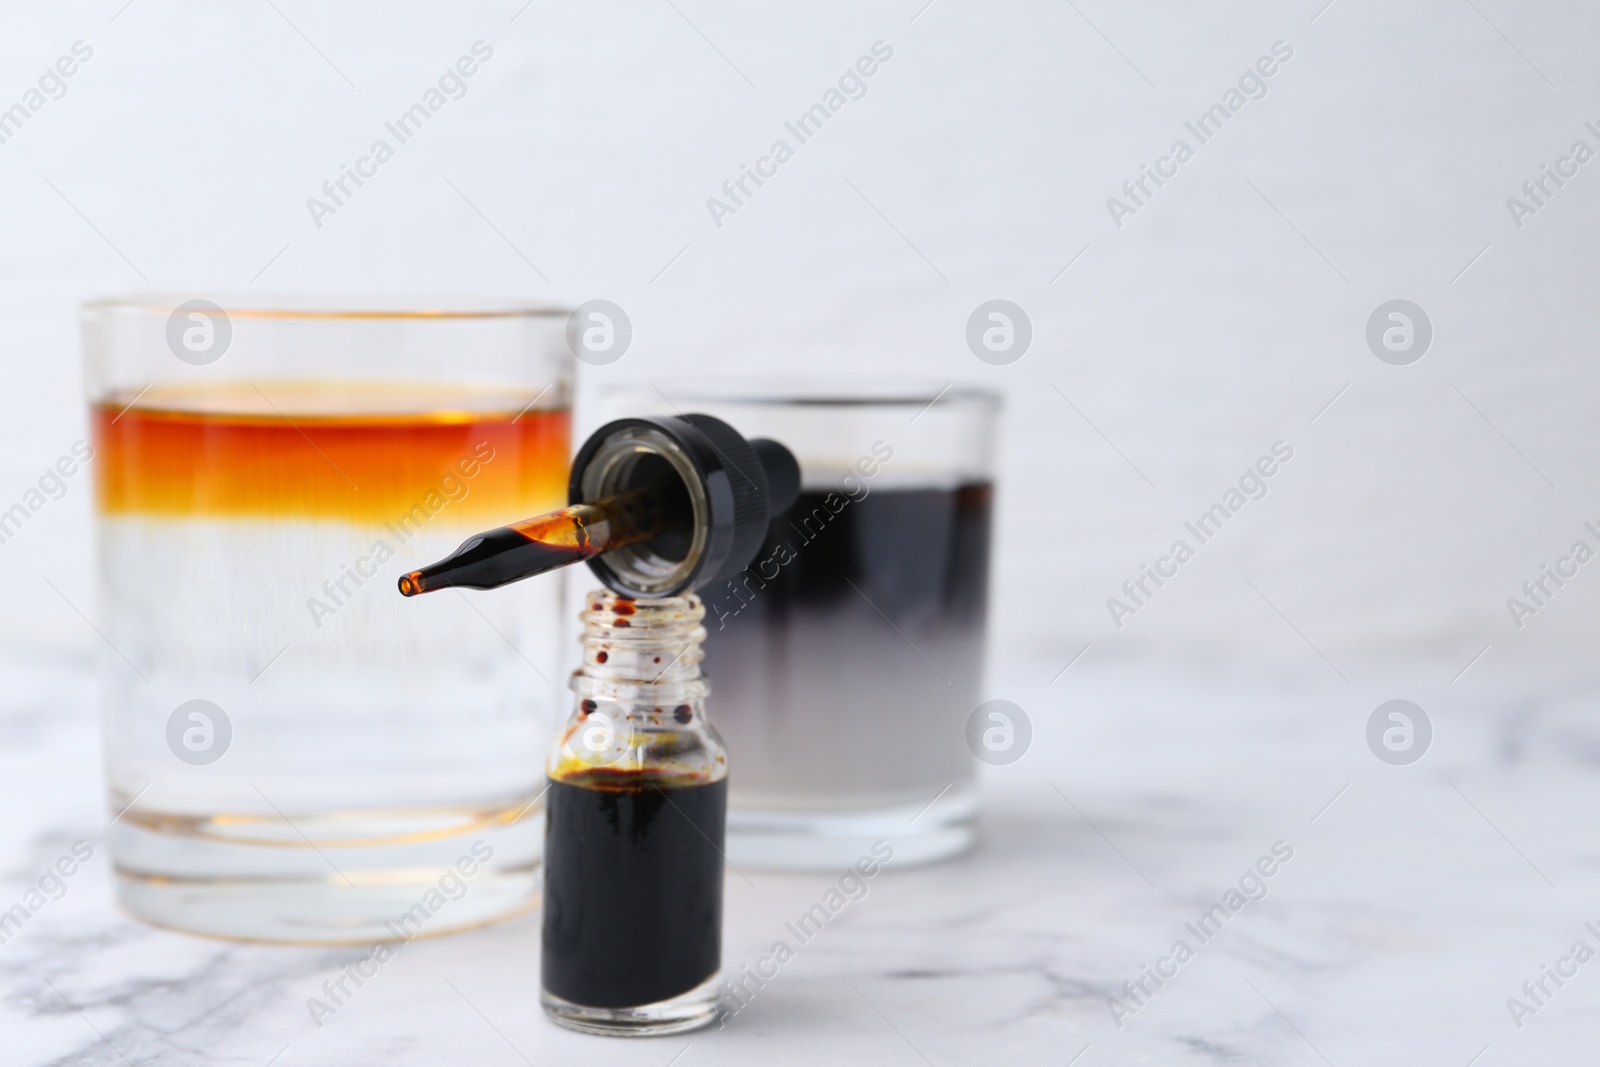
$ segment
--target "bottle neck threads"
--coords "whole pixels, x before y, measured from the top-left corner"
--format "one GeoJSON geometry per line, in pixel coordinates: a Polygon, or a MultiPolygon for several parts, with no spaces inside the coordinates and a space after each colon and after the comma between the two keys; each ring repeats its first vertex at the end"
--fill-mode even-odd
{"type": "Polygon", "coordinates": [[[629,599],[603,588],[587,595],[581,617],[583,663],[571,678],[571,689],[581,697],[626,703],[641,701],[668,704],[704,699],[710,686],[702,672],[704,606],[695,594],[654,599],[629,599]]]}

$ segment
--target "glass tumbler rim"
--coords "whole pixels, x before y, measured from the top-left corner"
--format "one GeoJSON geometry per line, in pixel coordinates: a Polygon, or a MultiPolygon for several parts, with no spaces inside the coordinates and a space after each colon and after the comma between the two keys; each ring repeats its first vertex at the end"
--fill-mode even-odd
{"type": "Polygon", "coordinates": [[[249,294],[234,292],[207,293],[141,292],[109,295],[84,301],[79,311],[84,315],[147,315],[166,318],[187,301],[202,297],[218,305],[229,317],[298,321],[395,321],[468,320],[566,317],[571,313],[567,307],[512,297],[487,296],[314,294],[276,293],[249,294]]]}
{"type": "MultiPolygon", "coordinates": [[[[841,374],[792,377],[731,376],[691,377],[663,383],[673,402],[701,402],[757,406],[834,408],[875,407],[923,408],[934,403],[966,404],[992,410],[1002,408],[1005,398],[999,390],[973,383],[914,377],[853,376],[841,374]]],[[[603,392],[613,395],[653,392],[653,387],[630,382],[603,387],[603,392]]]]}

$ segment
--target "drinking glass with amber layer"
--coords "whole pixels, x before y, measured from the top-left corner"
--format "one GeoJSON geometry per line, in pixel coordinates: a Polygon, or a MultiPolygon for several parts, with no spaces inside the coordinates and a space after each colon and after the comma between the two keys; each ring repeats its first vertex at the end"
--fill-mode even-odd
{"type": "Polygon", "coordinates": [[[555,582],[527,583],[492,599],[450,595],[407,603],[394,588],[399,573],[448,552],[473,531],[562,505],[569,451],[570,365],[563,312],[517,304],[381,304],[140,298],[94,301],[82,313],[95,472],[102,725],[117,893],[129,912],[159,925],[245,939],[364,943],[448,932],[517,913],[537,899],[543,754],[557,697],[554,663],[560,598],[555,582]]]}

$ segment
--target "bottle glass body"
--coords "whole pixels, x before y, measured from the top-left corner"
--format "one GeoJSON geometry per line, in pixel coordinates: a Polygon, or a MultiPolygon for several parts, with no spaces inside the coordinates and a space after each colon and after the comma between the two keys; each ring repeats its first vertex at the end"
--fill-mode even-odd
{"type": "Polygon", "coordinates": [[[727,762],[721,739],[706,718],[707,683],[701,671],[704,610],[696,596],[631,601],[602,590],[587,596],[582,617],[583,664],[572,677],[576,705],[547,759],[545,886],[543,921],[542,1004],[554,1020],[573,1029],[606,1034],[661,1034],[693,1029],[715,1019],[719,983],[727,762]]]}

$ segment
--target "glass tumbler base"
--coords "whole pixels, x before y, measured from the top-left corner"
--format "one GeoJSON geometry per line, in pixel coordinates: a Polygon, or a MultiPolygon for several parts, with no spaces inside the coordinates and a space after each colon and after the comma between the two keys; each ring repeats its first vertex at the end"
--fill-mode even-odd
{"type": "Polygon", "coordinates": [[[125,816],[112,825],[111,838],[117,900],[135,918],[178,931],[235,940],[311,944],[397,943],[465,930],[510,918],[537,906],[541,888],[541,819],[528,819],[506,826],[484,827],[469,836],[378,847],[271,847],[154,830],[125,816]]]}
{"type": "Polygon", "coordinates": [[[922,865],[951,857],[969,850],[976,842],[977,789],[971,783],[949,789],[929,805],[897,805],[857,810],[762,809],[741,805],[735,794],[728,813],[726,846],[729,861],[736,866],[777,871],[830,871],[850,866],[863,857],[874,858],[873,845],[885,841],[893,850],[892,864],[896,867],[922,865]]]}

